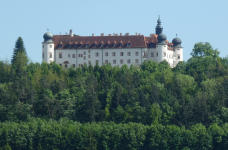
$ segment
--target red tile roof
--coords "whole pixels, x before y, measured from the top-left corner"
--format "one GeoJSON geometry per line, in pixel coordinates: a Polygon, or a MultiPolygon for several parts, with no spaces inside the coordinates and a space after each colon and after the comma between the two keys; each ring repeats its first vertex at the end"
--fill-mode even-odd
{"type": "MultiPolygon", "coordinates": [[[[100,44],[104,44],[104,48],[106,48],[106,44],[111,44],[115,43],[117,48],[126,48],[127,47],[127,43],[131,43],[130,49],[131,48],[146,48],[147,46],[147,44],[153,43],[154,45],[155,46],[158,41],[157,38],[158,35],[153,34],[149,37],[145,37],[142,35],[137,35],[119,36],[74,36],[72,37],[68,35],[54,35],[52,40],[53,40],[55,46],[55,50],[59,48],[59,44],[62,44],[62,48],[64,49],[68,49],[68,45],[73,43],[76,44],[82,44],[82,48],[85,48],[85,44],[89,44],[89,48],[95,48],[100,48],[100,44]],[[95,47],[94,46],[93,44],[97,44],[97,46],[95,47]],[[123,45],[120,47],[119,46],[120,43],[123,45]]],[[[172,43],[170,43],[167,41],[168,47],[170,48],[172,47],[172,43]]],[[[113,46],[111,45],[111,49],[113,46]]]]}

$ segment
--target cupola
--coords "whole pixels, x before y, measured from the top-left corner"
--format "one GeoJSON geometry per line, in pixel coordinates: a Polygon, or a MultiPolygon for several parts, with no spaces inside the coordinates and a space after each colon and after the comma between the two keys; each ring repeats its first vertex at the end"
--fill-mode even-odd
{"type": "Polygon", "coordinates": [[[166,41],[167,38],[165,34],[161,33],[160,33],[157,38],[158,39],[158,43],[156,44],[167,44],[166,41]]]}
{"type": "Polygon", "coordinates": [[[162,33],[163,29],[162,25],[161,24],[160,15],[157,21],[157,25],[155,29],[155,34],[159,35],[160,34],[162,33]]]}
{"type": "Polygon", "coordinates": [[[175,39],[174,37],[173,41],[172,39],[173,47],[181,47],[181,43],[182,43],[181,39],[177,37],[177,34],[175,39]]]}
{"type": "Polygon", "coordinates": [[[54,42],[52,40],[53,36],[50,32],[46,32],[43,36],[44,40],[44,42],[54,42]]]}

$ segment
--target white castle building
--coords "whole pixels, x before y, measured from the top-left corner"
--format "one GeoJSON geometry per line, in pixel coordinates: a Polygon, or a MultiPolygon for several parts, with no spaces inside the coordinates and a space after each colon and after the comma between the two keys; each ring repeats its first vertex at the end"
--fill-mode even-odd
{"type": "Polygon", "coordinates": [[[182,41],[177,37],[172,40],[172,43],[169,43],[165,34],[163,34],[163,29],[160,18],[157,21],[157,25],[155,29],[155,34],[152,34],[148,37],[139,34],[133,35],[129,35],[129,32],[122,36],[122,33],[105,36],[102,32],[100,36],[91,35],[93,36],[80,36],[73,34],[73,31],[71,29],[69,34],[65,35],[53,35],[49,32],[45,33],[43,37],[44,41],[42,44],[42,61],[49,63],[54,61],[62,66],[66,68],[72,67],[79,67],[85,64],[90,64],[94,65],[97,63],[100,65],[110,63],[114,66],[119,65],[120,67],[124,64],[128,65],[128,67],[133,64],[141,65],[145,60],[151,60],[159,63],[165,59],[169,63],[170,67],[175,67],[179,61],[183,61],[183,47],[181,47],[182,41]]]}

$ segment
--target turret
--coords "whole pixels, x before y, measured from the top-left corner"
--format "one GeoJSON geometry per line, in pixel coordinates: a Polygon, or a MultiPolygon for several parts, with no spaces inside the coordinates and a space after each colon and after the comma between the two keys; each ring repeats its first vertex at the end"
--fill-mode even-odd
{"type": "Polygon", "coordinates": [[[163,29],[162,25],[161,24],[160,15],[157,21],[157,25],[155,29],[155,34],[159,35],[160,34],[162,33],[163,29]]]}
{"type": "Polygon", "coordinates": [[[174,50],[174,54],[175,58],[174,63],[175,67],[177,65],[179,61],[183,61],[183,47],[182,49],[181,44],[182,42],[180,38],[178,38],[176,34],[176,39],[175,37],[172,41],[174,50]]]}
{"type": "Polygon", "coordinates": [[[50,63],[50,62],[54,61],[54,44],[52,40],[53,36],[50,32],[46,32],[43,37],[44,38],[44,42],[42,44],[42,62],[50,63]]]}

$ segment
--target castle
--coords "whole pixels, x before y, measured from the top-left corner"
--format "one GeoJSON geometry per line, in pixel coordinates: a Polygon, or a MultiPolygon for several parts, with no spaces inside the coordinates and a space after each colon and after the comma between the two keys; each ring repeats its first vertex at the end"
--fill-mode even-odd
{"type": "Polygon", "coordinates": [[[73,32],[71,29],[69,34],[63,35],[53,35],[49,32],[45,33],[43,37],[44,41],[42,44],[42,61],[48,63],[54,61],[59,64],[64,68],[68,68],[73,66],[75,68],[87,64],[96,65],[94,64],[98,63],[100,67],[102,64],[106,64],[111,63],[112,67],[113,66],[119,65],[120,67],[124,64],[128,65],[129,68],[132,64],[140,65],[146,60],[150,60],[155,61],[159,63],[165,59],[169,63],[170,67],[175,67],[179,61],[183,61],[183,47],[180,46],[182,42],[180,38],[174,38],[171,43],[169,43],[166,36],[163,32],[163,26],[162,28],[160,17],[157,21],[157,25],[155,29],[155,34],[152,34],[148,37],[139,34],[133,35],[129,35],[129,32],[122,36],[122,33],[105,36],[102,32],[100,36],[91,35],[93,36],[81,36],[73,34],[73,32]]]}

